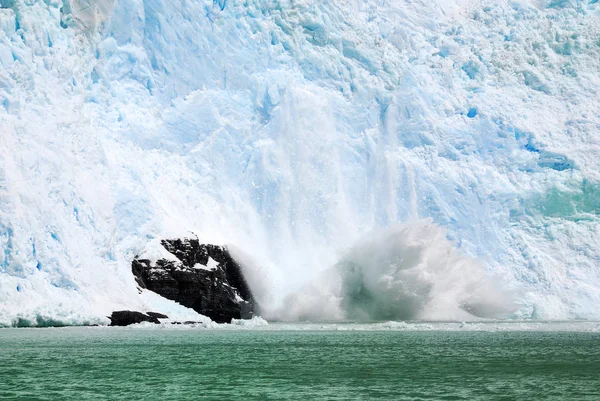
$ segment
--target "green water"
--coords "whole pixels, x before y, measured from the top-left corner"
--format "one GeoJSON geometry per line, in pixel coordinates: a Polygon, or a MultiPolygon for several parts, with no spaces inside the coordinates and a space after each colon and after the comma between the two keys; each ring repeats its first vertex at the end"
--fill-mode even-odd
{"type": "Polygon", "coordinates": [[[600,334],[568,332],[459,332],[347,331],[210,330],[67,328],[63,329],[0,329],[0,400],[217,400],[240,399],[338,400],[353,399],[416,400],[424,399],[463,400],[600,400],[600,334]]]}

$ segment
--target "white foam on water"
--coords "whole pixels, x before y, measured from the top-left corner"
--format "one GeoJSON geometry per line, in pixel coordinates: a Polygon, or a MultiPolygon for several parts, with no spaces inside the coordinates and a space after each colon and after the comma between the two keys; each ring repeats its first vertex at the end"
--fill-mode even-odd
{"type": "MultiPolygon", "coordinates": [[[[215,323],[179,324],[162,323],[164,324],[141,323],[125,327],[110,327],[102,326],[85,328],[91,330],[158,330],[191,331],[197,330],[232,331],[339,331],[347,332],[363,331],[432,332],[581,332],[600,333],[600,321],[527,321],[507,320],[497,321],[491,320],[475,322],[433,322],[411,321],[407,322],[395,321],[366,323],[348,322],[268,322],[261,318],[255,318],[240,324],[219,324],[215,323]]],[[[60,330],[73,328],[53,328],[60,330]]]]}

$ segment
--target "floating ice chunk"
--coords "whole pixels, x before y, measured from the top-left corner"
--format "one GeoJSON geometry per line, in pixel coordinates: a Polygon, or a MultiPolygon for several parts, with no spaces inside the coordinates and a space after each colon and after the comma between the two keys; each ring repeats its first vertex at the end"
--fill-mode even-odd
{"type": "Polygon", "coordinates": [[[259,327],[268,326],[268,322],[266,320],[259,316],[255,316],[250,319],[232,319],[231,323],[230,324],[235,326],[250,327],[259,327]]]}

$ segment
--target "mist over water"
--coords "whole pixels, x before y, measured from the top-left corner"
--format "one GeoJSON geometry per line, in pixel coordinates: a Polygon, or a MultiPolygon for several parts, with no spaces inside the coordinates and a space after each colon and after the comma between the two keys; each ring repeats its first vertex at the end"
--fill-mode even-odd
{"type": "Polygon", "coordinates": [[[504,318],[516,309],[512,294],[506,287],[501,278],[488,275],[480,262],[465,255],[446,238],[446,231],[429,220],[425,219],[372,232],[352,247],[337,264],[323,273],[317,281],[307,284],[302,290],[287,297],[278,317],[287,320],[335,320],[344,319],[356,321],[391,320],[467,320],[479,318],[504,318]]]}

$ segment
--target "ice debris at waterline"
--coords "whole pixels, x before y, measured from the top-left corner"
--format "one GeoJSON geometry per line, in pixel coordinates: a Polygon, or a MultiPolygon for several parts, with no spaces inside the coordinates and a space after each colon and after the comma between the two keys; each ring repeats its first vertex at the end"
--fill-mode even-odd
{"type": "Polygon", "coordinates": [[[164,249],[160,258],[153,260],[141,258],[134,259],[132,263],[132,271],[139,286],[194,310],[218,323],[229,323],[234,319],[251,319],[256,311],[256,303],[244,276],[243,269],[231,256],[227,248],[208,244],[200,244],[197,239],[185,238],[183,239],[166,239],[161,241],[161,245],[164,249]]]}
{"type": "Polygon", "coordinates": [[[66,0],[0,1],[0,326],[17,322],[108,323],[106,316],[117,310],[158,310],[156,303],[182,316],[198,313],[147,293],[138,294],[130,263],[149,241],[197,233],[202,243],[235,244],[255,260],[265,287],[273,289],[266,306],[276,308],[286,296],[330,268],[366,231],[430,217],[465,254],[481,261],[489,277],[500,276],[519,288],[516,317],[543,319],[600,318],[600,96],[599,1],[505,1],[434,0],[430,1],[322,0],[280,1],[66,0]]]}

